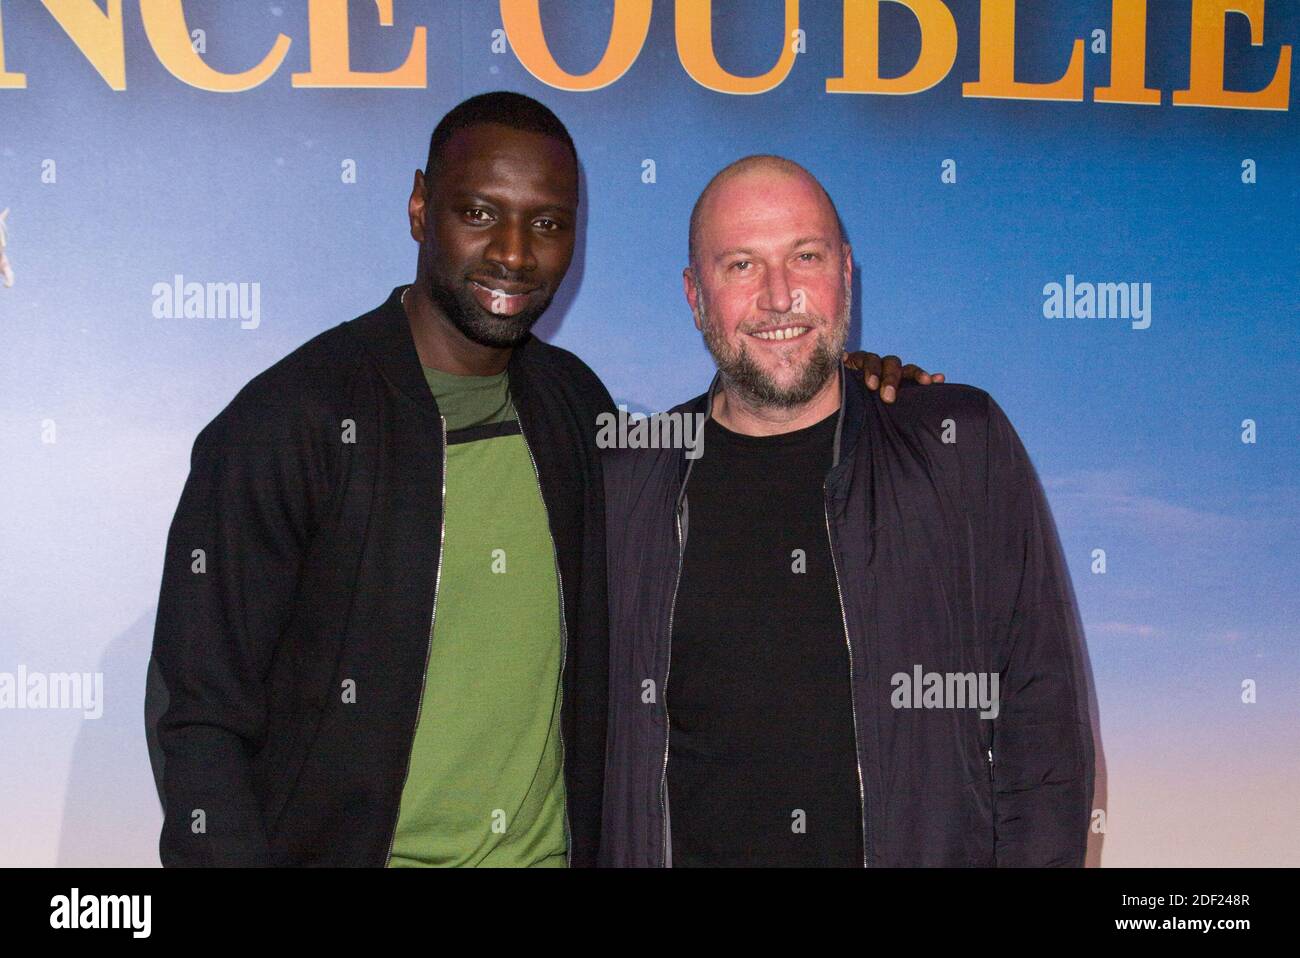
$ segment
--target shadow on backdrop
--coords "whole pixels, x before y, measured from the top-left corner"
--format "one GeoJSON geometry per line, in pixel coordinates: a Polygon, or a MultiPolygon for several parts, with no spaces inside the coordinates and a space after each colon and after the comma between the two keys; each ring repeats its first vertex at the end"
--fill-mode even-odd
{"type": "Polygon", "coordinates": [[[140,721],[145,699],[156,612],[155,606],[108,644],[97,666],[104,677],[104,712],[100,719],[82,722],[73,746],[56,862],[58,867],[147,867],[160,865],[158,850],[162,819],[161,807],[151,767],[151,753],[140,721]]]}

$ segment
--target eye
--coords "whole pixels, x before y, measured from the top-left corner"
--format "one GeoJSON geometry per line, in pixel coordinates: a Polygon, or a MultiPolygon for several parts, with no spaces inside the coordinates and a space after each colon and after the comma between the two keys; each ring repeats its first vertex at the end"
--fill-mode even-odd
{"type": "Polygon", "coordinates": [[[491,215],[486,211],[481,208],[475,207],[465,210],[463,215],[472,222],[479,223],[484,223],[490,221],[491,215]]]}
{"type": "Polygon", "coordinates": [[[546,218],[541,218],[534,221],[534,225],[547,232],[555,232],[562,228],[560,223],[552,219],[546,218]]]}
{"type": "Polygon", "coordinates": [[[820,259],[818,254],[806,251],[798,255],[799,259],[805,262],[811,262],[820,259]]]}
{"type": "Polygon", "coordinates": [[[729,269],[741,272],[750,271],[746,268],[753,265],[751,261],[738,261],[730,265],[729,269]]]}

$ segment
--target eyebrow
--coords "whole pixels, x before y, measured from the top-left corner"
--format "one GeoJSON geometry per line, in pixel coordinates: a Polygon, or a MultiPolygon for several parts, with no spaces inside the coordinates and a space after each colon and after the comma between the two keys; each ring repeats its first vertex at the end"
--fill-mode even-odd
{"type": "MultiPolygon", "coordinates": [[[[467,191],[448,194],[446,202],[448,206],[454,208],[479,204],[484,204],[496,207],[507,205],[501,198],[485,193],[467,191]]],[[[547,198],[535,206],[527,207],[528,212],[534,215],[552,213],[571,216],[576,215],[577,207],[568,205],[562,201],[558,201],[553,198],[547,198]]]]}
{"type": "MultiPolygon", "coordinates": [[[[832,244],[824,238],[814,236],[800,237],[790,246],[794,250],[804,246],[815,245],[830,248],[832,244]]],[[[743,247],[733,247],[719,253],[714,257],[715,261],[719,261],[735,255],[754,255],[751,249],[743,247]]]]}

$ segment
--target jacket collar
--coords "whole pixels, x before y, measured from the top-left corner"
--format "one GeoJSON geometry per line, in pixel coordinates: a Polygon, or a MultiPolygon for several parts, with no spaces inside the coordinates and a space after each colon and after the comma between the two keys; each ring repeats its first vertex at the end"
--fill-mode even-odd
{"type": "Polygon", "coordinates": [[[841,364],[839,368],[841,387],[841,401],[832,464],[831,477],[837,476],[843,471],[842,464],[852,459],[859,442],[864,439],[863,432],[868,398],[866,389],[857,372],[851,372],[841,364]]]}
{"type": "MultiPolygon", "coordinates": [[[[365,347],[376,361],[384,377],[406,398],[418,408],[434,417],[440,416],[436,401],[425,377],[401,298],[411,284],[395,287],[385,302],[357,320],[356,330],[365,347]]],[[[513,350],[508,366],[512,391],[517,396],[527,392],[524,363],[533,339],[531,335],[525,342],[513,350]]]]}
{"type": "MultiPolygon", "coordinates": [[[[836,483],[846,471],[861,438],[866,410],[866,390],[856,374],[852,374],[840,363],[838,371],[841,402],[838,409],[831,468],[827,476],[828,483],[836,483]]],[[[716,373],[706,393],[678,407],[673,411],[710,416],[714,399],[722,387],[721,373],[716,373]]],[[[684,449],[679,459],[679,477],[684,491],[694,459],[687,459],[684,449]]]]}

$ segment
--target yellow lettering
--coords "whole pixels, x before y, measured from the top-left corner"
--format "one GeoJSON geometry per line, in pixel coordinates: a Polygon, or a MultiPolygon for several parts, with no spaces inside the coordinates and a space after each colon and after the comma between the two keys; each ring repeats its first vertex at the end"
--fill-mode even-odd
{"type": "Polygon", "coordinates": [[[780,56],[775,66],[765,74],[752,77],[738,77],[724,70],[717,62],[712,41],[712,0],[676,0],[676,42],[680,61],[687,72],[698,84],[714,91],[735,94],[761,94],[776,88],[786,79],[794,63],[795,53],[790,39],[799,26],[799,0],[785,0],[785,22],[780,56]]]}
{"type": "Polygon", "coordinates": [[[500,0],[500,14],[510,45],[521,64],[539,81],[561,90],[588,92],[600,89],[613,83],[623,76],[636,60],[648,36],[652,7],[652,0],[616,0],[609,43],[601,60],[591,72],[581,75],[570,74],[556,63],[546,43],[540,15],[540,0],[500,0]]]}
{"type": "Polygon", "coordinates": [[[1140,105],[1159,105],[1162,100],[1160,90],[1147,87],[1145,77],[1147,0],[1112,0],[1111,70],[1109,86],[1094,88],[1094,100],[1100,102],[1122,103],[1140,105]]]}
{"type": "Polygon", "coordinates": [[[0,15],[0,89],[26,89],[26,74],[7,71],[5,67],[3,21],[0,15]]]}
{"type": "MultiPolygon", "coordinates": [[[[310,71],[292,74],[292,86],[306,88],[424,88],[427,84],[427,27],[421,26],[414,30],[412,45],[404,63],[394,70],[377,72],[353,71],[350,64],[347,0],[309,0],[310,71]]],[[[375,0],[381,27],[393,26],[393,0],[375,0]]]]}
{"type": "Polygon", "coordinates": [[[260,64],[244,73],[225,73],[212,68],[194,51],[181,0],[140,0],[141,17],[147,37],[160,63],[179,80],[199,89],[212,92],[234,93],[249,90],[265,82],[281,65],[290,47],[291,39],[283,34],[278,34],[272,49],[260,64]]]}
{"type": "Polygon", "coordinates": [[[916,17],[921,33],[921,49],[916,63],[905,75],[883,79],[879,72],[879,0],[844,0],[843,49],[843,76],[826,80],[826,91],[838,93],[914,94],[930,89],[946,77],[955,61],[958,42],[957,26],[949,8],[940,0],[887,0],[903,4],[916,17]]]}
{"type": "Polygon", "coordinates": [[[1067,71],[1061,79],[1047,83],[1017,82],[1014,77],[1016,0],[983,0],[980,19],[980,73],[978,81],[963,83],[963,97],[1070,101],[1083,101],[1083,62],[1084,40],[1075,39],[1067,71]]]}
{"type": "Polygon", "coordinates": [[[93,0],[44,0],[45,7],[113,90],[126,90],[126,85],[122,11],[121,0],[109,0],[106,11],[102,11],[93,0]]]}
{"type": "Polygon", "coordinates": [[[1189,83],[1187,89],[1174,91],[1172,101],[1175,106],[1227,107],[1245,109],[1288,110],[1292,50],[1289,45],[1281,45],[1276,72],[1265,89],[1258,91],[1228,91],[1224,87],[1225,37],[1225,17],[1228,12],[1240,12],[1249,20],[1251,46],[1260,46],[1263,41],[1264,0],[1193,0],[1189,83]]]}

